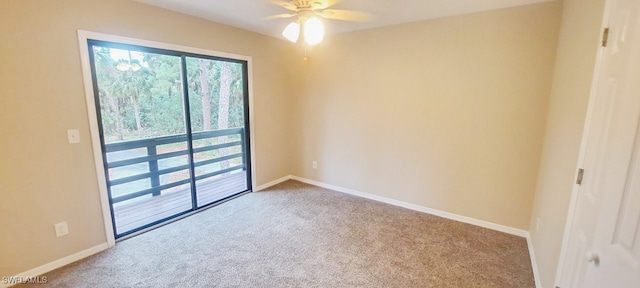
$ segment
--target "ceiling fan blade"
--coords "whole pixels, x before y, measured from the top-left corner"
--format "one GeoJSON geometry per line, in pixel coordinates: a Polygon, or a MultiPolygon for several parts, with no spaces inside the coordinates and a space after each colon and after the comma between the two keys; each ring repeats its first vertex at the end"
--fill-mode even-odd
{"type": "Polygon", "coordinates": [[[262,18],[262,20],[268,20],[279,19],[295,17],[298,14],[292,13],[288,13],[284,14],[279,14],[266,17],[262,18]]]}
{"type": "Polygon", "coordinates": [[[367,22],[371,20],[372,16],[368,13],[356,11],[347,10],[331,9],[327,9],[323,10],[314,12],[319,16],[327,19],[347,21],[362,22],[367,22]]]}
{"type": "Polygon", "coordinates": [[[289,2],[290,1],[282,0],[268,0],[268,2],[272,4],[286,9],[292,11],[296,11],[297,9],[297,7],[289,2]]]}
{"type": "Polygon", "coordinates": [[[343,1],[344,0],[318,0],[323,3],[320,5],[319,9],[326,9],[332,7],[337,4],[343,1]]]}

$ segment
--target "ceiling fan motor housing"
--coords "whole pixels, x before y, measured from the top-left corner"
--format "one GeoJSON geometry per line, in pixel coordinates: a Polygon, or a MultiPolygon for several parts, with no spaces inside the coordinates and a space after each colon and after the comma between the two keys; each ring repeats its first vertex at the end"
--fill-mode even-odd
{"type": "Polygon", "coordinates": [[[316,0],[293,0],[289,2],[294,5],[299,9],[307,9],[311,10],[315,9],[319,9],[322,7],[323,3],[322,1],[316,0]]]}

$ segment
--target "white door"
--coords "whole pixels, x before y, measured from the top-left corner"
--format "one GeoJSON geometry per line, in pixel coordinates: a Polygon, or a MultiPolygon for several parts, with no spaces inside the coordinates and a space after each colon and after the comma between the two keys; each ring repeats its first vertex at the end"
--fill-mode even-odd
{"type": "Polygon", "coordinates": [[[609,37],[599,76],[598,88],[592,113],[584,165],[585,171],[582,186],[578,195],[573,223],[560,282],[560,288],[573,287],[640,287],[640,13],[640,0],[608,0],[609,22],[609,37]]]}

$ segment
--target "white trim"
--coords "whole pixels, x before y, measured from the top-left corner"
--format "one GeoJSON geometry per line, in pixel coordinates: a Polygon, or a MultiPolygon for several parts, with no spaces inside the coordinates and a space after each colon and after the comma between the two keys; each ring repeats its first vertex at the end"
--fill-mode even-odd
{"type": "MultiPolygon", "coordinates": [[[[593,43],[599,47],[597,53],[592,79],[588,104],[579,152],[576,168],[576,173],[581,168],[583,168],[587,150],[589,136],[590,136],[593,113],[599,86],[600,74],[605,55],[606,47],[602,47],[600,42],[602,38],[598,37],[598,43],[593,43]]],[[[558,261],[555,278],[555,286],[559,287],[561,280],[570,238],[579,194],[581,186],[574,183],[572,188],[571,197],[564,229],[562,244],[558,261]]],[[[600,33],[609,26],[609,12],[611,4],[611,0],[605,0],[605,8],[600,30],[600,33]]]]}
{"type": "Polygon", "coordinates": [[[100,198],[106,237],[108,247],[113,247],[115,244],[115,239],[108,196],[106,180],[100,139],[96,108],[93,89],[88,47],[86,39],[90,38],[90,34],[84,31],[79,30],[78,35],[81,63],[82,67],[88,117],[90,129],[96,176],[98,180],[98,189],[100,194],[100,198]]]}
{"type": "Polygon", "coordinates": [[[211,56],[235,59],[247,61],[249,98],[249,118],[251,174],[252,174],[252,187],[256,186],[257,175],[255,153],[255,139],[253,96],[253,88],[252,57],[248,56],[203,49],[167,43],[158,42],[125,37],[88,31],[78,30],[78,37],[82,67],[86,101],[96,172],[99,186],[99,190],[108,247],[111,247],[115,245],[114,233],[111,221],[111,211],[108,198],[107,188],[99,134],[96,111],[88,49],[87,40],[92,39],[134,45],[164,49],[211,56]]]}
{"type": "MultiPolygon", "coordinates": [[[[217,57],[234,59],[238,60],[251,61],[253,57],[244,55],[217,51],[174,44],[141,39],[101,33],[82,30],[78,30],[79,37],[86,41],[86,40],[90,39],[120,43],[125,44],[142,46],[190,53],[217,57]]],[[[86,46],[86,42],[81,43],[86,46]]]]}
{"type": "MultiPolygon", "coordinates": [[[[535,259],[535,255],[529,232],[519,229],[489,222],[430,208],[375,195],[317,181],[292,175],[289,175],[261,185],[254,189],[256,192],[278,184],[288,180],[294,180],[316,186],[347,194],[401,207],[453,220],[501,232],[526,238],[528,246],[536,287],[541,287],[537,264],[535,259]]],[[[27,277],[35,277],[98,253],[112,247],[107,242],[93,247],[63,258],[54,261],[25,272],[18,274],[18,276],[27,277]]],[[[2,286],[0,282],[0,288],[10,286],[2,286]]]]}
{"type": "Polygon", "coordinates": [[[258,171],[256,163],[256,140],[255,117],[253,114],[253,64],[251,57],[247,57],[247,71],[249,80],[249,144],[249,148],[251,163],[251,188],[258,186],[257,178],[258,171]]]}
{"type": "Polygon", "coordinates": [[[542,286],[538,268],[537,261],[536,261],[534,249],[530,234],[527,231],[527,235],[526,237],[530,259],[534,277],[535,282],[535,286],[538,288],[542,288],[542,286]]]}
{"type": "Polygon", "coordinates": [[[250,143],[249,147],[251,164],[250,162],[251,170],[251,187],[257,187],[257,175],[256,154],[255,156],[256,149],[255,124],[254,112],[253,81],[253,70],[252,58],[248,56],[247,62],[248,80],[249,106],[249,127],[250,129],[249,134],[249,139],[250,143]]]}
{"type": "MultiPolygon", "coordinates": [[[[103,251],[109,248],[109,244],[105,242],[96,246],[87,249],[54,261],[45,264],[35,268],[28,271],[23,272],[16,275],[13,277],[20,277],[24,278],[31,277],[35,277],[41,275],[77,261],[93,255],[103,251]]],[[[0,288],[14,286],[12,285],[4,284],[0,280],[0,288]]]]}
{"type": "Polygon", "coordinates": [[[384,197],[354,190],[304,178],[292,175],[290,179],[316,186],[356,196],[405,208],[457,221],[505,233],[522,237],[527,237],[528,233],[526,230],[519,229],[486,221],[473,218],[456,214],[422,206],[405,202],[384,197]]]}
{"type": "Polygon", "coordinates": [[[277,179],[261,185],[253,189],[254,192],[257,192],[266,189],[270,187],[281,183],[291,179],[292,176],[291,175],[287,175],[287,176],[277,179]]]}

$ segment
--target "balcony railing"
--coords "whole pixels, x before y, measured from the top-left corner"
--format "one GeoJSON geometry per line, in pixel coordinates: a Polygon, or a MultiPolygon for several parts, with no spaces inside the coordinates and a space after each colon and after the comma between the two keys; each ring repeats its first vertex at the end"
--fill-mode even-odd
{"type": "MultiPolygon", "coordinates": [[[[159,176],[189,169],[189,164],[160,169],[158,164],[158,160],[181,156],[189,154],[189,150],[174,151],[166,153],[158,154],[158,146],[186,142],[188,139],[187,135],[173,135],[162,137],[106,144],[106,152],[110,153],[135,149],[146,148],[146,156],[139,157],[116,161],[108,161],[107,169],[119,168],[148,162],[148,172],[120,178],[107,181],[110,187],[141,180],[149,179],[151,188],[133,192],[120,196],[112,198],[112,204],[148,195],[158,196],[164,190],[190,183],[190,177],[185,179],[163,184],[159,176]]],[[[246,170],[246,145],[244,128],[228,129],[193,133],[191,138],[195,141],[230,136],[240,135],[240,140],[194,148],[193,154],[232,147],[241,146],[240,153],[194,162],[194,168],[199,167],[237,158],[242,158],[241,164],[235,166],[196,176],[195,181],[217,176],[237,170],[246,170]]]]}

